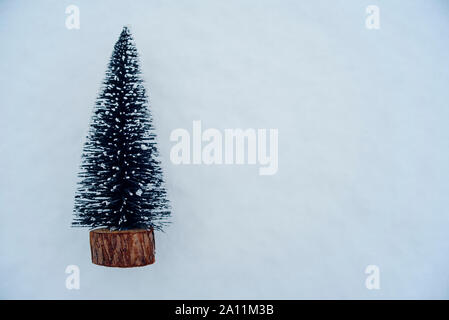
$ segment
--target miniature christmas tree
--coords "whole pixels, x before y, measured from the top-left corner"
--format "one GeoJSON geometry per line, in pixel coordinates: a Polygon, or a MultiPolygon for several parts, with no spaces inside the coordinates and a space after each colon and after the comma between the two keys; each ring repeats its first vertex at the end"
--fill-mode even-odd
{"type": "MultiPolygon", "coordinates": [[[[130,230],[150,230],[162,230],[170,214],[170,210],[163,181],[156,142],[156,137],[139,66],[137,52],[129,29],[124,27],[114,48],[108,67],[102,89],[96,103],[93,118],[84,148],[79,184],[75,198],[75,217],[72,225],[94,228],[101,228],[102,235],[115,233],[121,235],[130,234],[130,230]]],[[[91,256],[94,260],[94,250],[91,256]]]]}

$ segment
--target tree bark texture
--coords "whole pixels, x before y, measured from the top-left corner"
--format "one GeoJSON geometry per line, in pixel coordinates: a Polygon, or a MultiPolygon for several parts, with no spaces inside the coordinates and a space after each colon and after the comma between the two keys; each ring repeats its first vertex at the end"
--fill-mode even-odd
{"type": "Polygon", "coordinates": [[[111,267],[119,267],[123,268],[144,266],[155,263],[155,246],[153,229],[148,230],[142,229],[130,230],[112,231],[108,229],[95,229],[90,232],[91,257],[94,264],[111,267]]]}

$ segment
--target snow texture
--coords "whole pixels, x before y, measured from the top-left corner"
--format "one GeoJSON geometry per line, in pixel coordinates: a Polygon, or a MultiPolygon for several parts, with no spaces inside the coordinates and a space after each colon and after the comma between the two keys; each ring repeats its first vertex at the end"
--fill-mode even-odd
{"type": "Polygon", "coordinates": [[[150,2],[79,1],[81,30],[65,29],[65,1],[0,1],[0,107],[0,153],[0,298],[82,299],[269,298],[289,299],[308,298],[449,298],[449,125],[449,54],[449,6],[447,1],[240,1],[196,1],[150,2]],[[124,24],[130,26],[140,55],[141,67],[152,109],[169,198],[173,207],[172,224],[162,233],[156,233],[157,262],[150,267],[127,269],[105,268],[91,264],[87,229],[70,228],[77,179],[83,146],[93,108],[113,46],[124,24]],[[176,166],[170,163],[170,132],[178,127],[191,130],[192,120],[201,120],[204,128],[279,128],[279,172],[272,176],[258,176],[256,166],[176,166]],[[365,29],[365,7],[370,4],[380,5],[381,30],[365,29]],[[379,265],[381,290],[366,290],[364,269],[370,264],[379,265]],[[80,290],[66,290],[66,266],[80,266],[80,290]]]}

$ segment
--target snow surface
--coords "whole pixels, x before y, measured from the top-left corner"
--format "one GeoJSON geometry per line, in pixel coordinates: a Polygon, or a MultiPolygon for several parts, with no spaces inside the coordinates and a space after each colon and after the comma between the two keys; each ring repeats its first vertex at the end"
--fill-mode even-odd
{"type": "Polygon", "coordinates": [[[81,30],[65,29],[65,1],[0,1],[0,107],[0,153],[0,298],[55,298],[59,299],[120,298],[130,299],[219,298],[449,298],[449,107],[449,55],[449,6],[447,1],[236,1],[195,1],[147,2],[75,1],[80,8],[81,30]],[[114,44],[124,25],[130,25],[141,59],[142,70],[149,92],[167,186],[173,209],[172,225],[156,235],[157,261],[153,266],[131,269],[110,269],[91,264],[87,229],[70,229],[80,155],[96,98],[114,44]],[[177,166],[170,164],[170,132],[177,128],[191,129],[193,119],[202,121],[204,128],[279,128],[279,172],[273,176],[258,176],[257,166],[177,166]],[[376,31],[365,29],[365,7],[371,4],[380,5],[381,29],[376,31]],[[379,265],[381,290],[366,290],[364,268],[371,264],[379,265]],[[67,290],[65,268],[74,263],[81,271],[80,290],[67,290]]]}

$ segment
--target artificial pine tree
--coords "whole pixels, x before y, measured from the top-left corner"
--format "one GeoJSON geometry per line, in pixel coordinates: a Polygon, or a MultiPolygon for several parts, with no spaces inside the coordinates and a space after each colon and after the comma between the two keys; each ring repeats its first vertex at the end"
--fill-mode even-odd
{"type": "Polygon", "coordinates": [[[100,95],[97,100],[91,125],[84,148],[79,184],[75,198],[75,217],[72,225],[94,228],[90,233],[91,241],[92,259],[95,264],[124,267],[146,265],[154,262],[154,242],[153,229],[160,230],[166,225],[170,212],[156,145],[156,137],[139,66],[137,52],[129,29],[124,27],[114,48],[100,95]]]}

